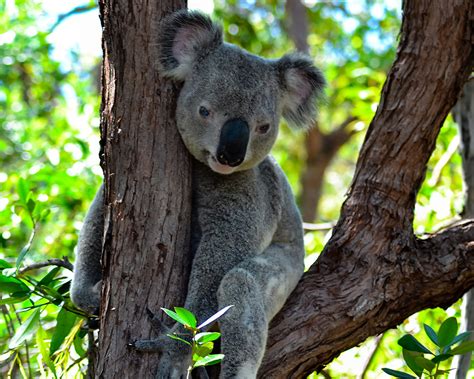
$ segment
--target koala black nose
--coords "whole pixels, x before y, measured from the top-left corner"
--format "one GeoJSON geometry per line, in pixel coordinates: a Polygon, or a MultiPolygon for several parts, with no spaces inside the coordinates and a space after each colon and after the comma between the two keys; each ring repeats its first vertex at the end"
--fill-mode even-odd
{"type": "Polygon", "coordinates": [[[217,159],[219,163],[233,167],[240,165],[244,161],[249,138],[249,127],[246,121],[236,118],[238,119],[232,119],[227,121],[222,128],[219,143],[217,150],[217,159]]]}

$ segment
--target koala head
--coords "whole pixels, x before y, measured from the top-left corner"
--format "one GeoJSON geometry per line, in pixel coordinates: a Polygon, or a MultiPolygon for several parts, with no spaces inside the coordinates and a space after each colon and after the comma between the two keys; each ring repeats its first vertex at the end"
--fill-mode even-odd
{"type": "Polygon", "coordinates": [[[183,84],[178,100],[176,115],[178,129],[187,148],[194,157],[217,173],[226,174],[249,169],[260,163],[270,151],[277,137],[280,116],[284,117],[292,126],[308,126],[316,114],[316,100],[324,85],[324,79],[320,71],[313,66],[309,58],[300,54],[290,54],[276,60],[265,59],[254,55],[238,47],[224,42],[221,27],[213,23],[209,17],[197,12],[179,11],[166,18],[162,24],[158,46],[158,61],[161,74],[183,84]]]}

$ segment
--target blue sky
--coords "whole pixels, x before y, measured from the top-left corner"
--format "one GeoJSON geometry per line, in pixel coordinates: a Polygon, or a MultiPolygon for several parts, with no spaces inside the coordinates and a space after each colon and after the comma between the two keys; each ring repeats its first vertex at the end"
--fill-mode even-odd
{"type": "MultiPolygon", "coordinates": [[[[99,12],[97,8],[91,11],[69,17],[62,21],[55,29],[48,38],[54,47],[53,58],[62,63],[65,69],[68,69],[71,63],[70,54],[71,51],[80,52],[81,59],[81,63],[88,65],[93,62],[102,55],[101,46],[101,28],[99,18],[99,12]]],[[[43,0],[42,5],[44,12],[44,18],[39,21],[44,27],[51,27],[56,21],[59,15],[66,13],[78,6],[84,5],[85,1],[81,0],[57,1],[59,0],[43,0]]],[[[199,9],[210,14],[213,9],[213,0],[188,0],[188,7],[191,9],[199,9]]]]}

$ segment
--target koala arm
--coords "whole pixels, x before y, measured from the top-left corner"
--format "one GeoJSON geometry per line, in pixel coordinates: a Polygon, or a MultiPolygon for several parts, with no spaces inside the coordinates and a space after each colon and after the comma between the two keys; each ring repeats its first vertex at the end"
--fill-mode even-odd
{"type": "Polygon", "coordinates": [[[73,278],[71,286],[71,299],[75,305],[91,314],[97,314],[100,302],[101,280],[101,262],[102,242],[104,226],[103,201],[103,185],[101,185],[89,209],[79,236],[77,247],[73,278]]]}

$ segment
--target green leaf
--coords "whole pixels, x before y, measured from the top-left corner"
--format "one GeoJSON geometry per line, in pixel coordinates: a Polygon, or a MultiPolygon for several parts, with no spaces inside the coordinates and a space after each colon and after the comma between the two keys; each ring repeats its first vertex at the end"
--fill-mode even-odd
{"type": "Polygon", "coordinates": [[[181,341],[182,342],[190,346],[191,346],[193,345],[189,342],[180,337],[175,334],[167,334],[167,336],[175,340],[181,341]]]}
{"type": "Polygon", "coordinates": [[[455,317],[450,317],[444,321],[440,327],[438,331],[438,336],[439,346],[442,347],[449,345],[452,342],[456,335],[458,330],[458,325],[457,321],[455,317]]]}
{"type": "Polygon", "coordinates": [[[212,351],[214,347],[214,346],[213,342],[208,342],[201,345],[197,346],[194,347],[193,352],[200,357],[205,357],[209,355],[212,351]]]}
{"type": "Polygon", "coordinates": [[[36,202],[33,199],[29,198],[26,205],[29,213],[31,217],[33,217],[33,213],[36,206],[36,202]]]}
{"type": "Polygon", "coordinates": [[[66,310],[66,309],[62,307],[57,316],[57,322],[51,339],[50,350],[50,356],[54,354],[59,348],[73,327],[77,318],[75,314],[66,310]]]}
{"type": "Polygon", "coordinates": [[[18,269],[20,266],[23,260],[30,249],[32,245],[33,240],[36,232],[36,230],[34,227],[30,235],[29,239],[27,243],[22,249],[16,261],[16,268],[18,269]]]}
{"type": "Polygon", "coordinates": [[[450,354],[457,355],[461,355],[470,352],[474,351],[474,341],[464,341],[455,348],[450,351],[450,354]]]}
{"type": "Polygon", "coordinates": [[[15,334],[9,343],[9,349],[14,349],[16,348],[27,339],[36,332],[39,323],[40,313],[40,309],[36,309],[20,326],[16,331],[15,334]]]}
{"type": "Polygon", "coordinates": [[[45,342],[46,338],[46,334],[43,328],[42,327],[41,323],[39,323],[38,332],[37,330],[36,339],[36,343],[39,348],[40,353],[42,357],[42,359],[45,363],[50,369],[53,373],[56,378],[56,372],[55,367],[52,361],[51,360],[47,350],[47,347],[45,342]]]}
{"type": "Polygon", "coordinates": [[[470,330],[465,332],[461,333],[454,338],[452,342],[448,345],[446,346],[449,347],[469,338],[469,337],[471,334],[470,330]]]}
{"type": "Polygon", "coordinates": [[[202,329],[203,327],[208,325],[212,323],[227,312],[233,305],[229,305],[222,309],[212,316],[206,320],[197,327],[197,329],[202,329]]]}
{"type": "Polygon", "coordinates": [[[431,327],[426,324],[423,324],[425,332],[428,336],[432,342],[438,346],[440,346],[438,341],[438,337],[436,333],[431,327]]]}
{"type": "Polygon", "coordinates": [[[383,371],[389,375],[390,375],[397,378],[406,379],[417,379],[417,378],[411,375],[400,371],[394,370],[387,368],[382,368],[383,371]]]}
{"type": "Polygon", "coordinates": [[[190,327],[194,329],[196,328],[196,324],[197,324],[196,318],[193,313],[186,309],[181,307],[174,307],[174,309],[176,313],[180,318],[186,322],[186,326],[190,327]]]}
{"type": "Polygon", "coordinates": [[[38,221],[45,221],[48,216],[51,212],[51,211],[48,207],[47,209],[43,209],[40,213],[38,219],[38,221]]]}
{"type": "Polygon", "coordinates": [[[29,292],[29,290],[28,286],[18,279],[17,278],[0,274],[0,294],[11,294],[15,292],[29,292]]]}
{"type": "Polygon", "coordinates": [[[427,359],[422,356],[418,356],[420,357],[415,357],[415,362],[416,362],[418,366],[422,367],[422,368],[430,373],[432,372],[432,371],[436,366],[436,364],[431,361],[427,359]]]}
{"type": "Polygon", "coordinates": [[[430,350],[429,350],[417,340],[414,336],[407,334],[398,340],[398,344],[407,350],[412,351],[414,351],[428,354],[432,354],[430,350]]]}
{"type": "Polygon", "coordinates": [[[29,184],[22,178],[20,178],[18,182],[17,189],[20,201],[24,204],[26,205],[27,204],[27,200],[28,194],[30,190],[29,184]]]}
{"type": "Polygon", "coordinates": [[[10,304],[14,304],[22,302],[26,300],[30,297],[30,292],[28,292],[28,293],[22,296],[18,296],[5,298],[0,299],[0,305],[10,304]]]}
{"type": "Polygon", "coordinates": [[[40,280],[41,281],[37,284],[40,285],[48,286],[55,277],[57,274],[61,269],[61,267],[56,267],[52,269],[40,280]]]}
{"type": "Polygon", "coordinates": [[[403,357],[408,367],[419,377],[422,375],[423,369],[416,361],[415,358],[421,356],[421,353],[417,352],[410,351],[405,349],[402,350],[403,357]]]}
{"type": "Polygon", "coordinates": [[[194,338],[194,340],[198,343],[204,343],[217,340],[221,335],[219,332],[201,332],[203,333],[198,333],[194,338]]]}
{"type": "Polygon", "coordinates": [[[6,268],[10,268],[12,267],[11,264],[10,264],[6,261],[2,259],[0,259],[0,270],[2,270],[6,268]]]}
{"type": "Polygon", "coordinates": [[[200,359],[194,363],[193,368],[203,366],[208,366],[220,363],[224,357],[224,354],[212,354],[207,356],[200,359]]]}
{"type": "Polygon", "coordinates": [[[80,357],[84,357],[85,356],[87,352],[85,348],[84,350],[83,343],[84,339],[82,338],[81,337],[79,333],[77,333],[74,338],[73,341],[74,348],[76,352],[80,357]]]}
{"type": "Polygon", "coordinates": [[[436,356],[430,361],[436,364],[448,359],[449,359],[454,355],[450,354],[441,354],[436,356]]]}
{"type": "Polygon", "coordinates": [[[161,308],[167,315],[179,323],[186,326],[187,325],[187,321],[179,316],[177,313],[165,308],[161,308]]]}
{"type": "Polygon", "coordinates": [[[57,304],[57,305],[61,303],[64,299],[62,295],[53,288],[48,286],[39,285],[38,284],[37,289],[39,289],[47,295],[53,298],[55,298],[54,299],[53,303],[57,304]]]}

